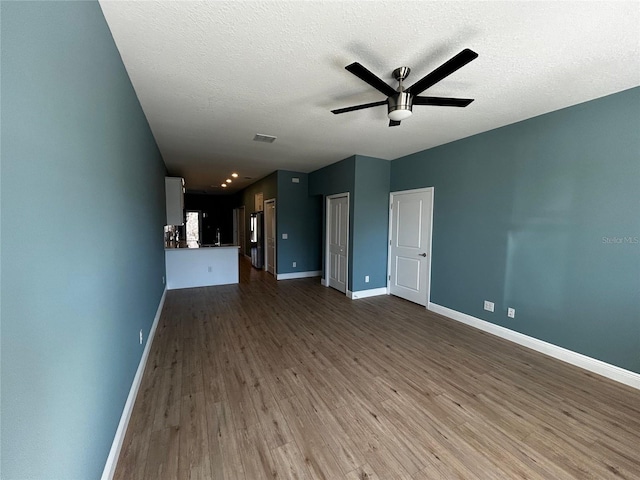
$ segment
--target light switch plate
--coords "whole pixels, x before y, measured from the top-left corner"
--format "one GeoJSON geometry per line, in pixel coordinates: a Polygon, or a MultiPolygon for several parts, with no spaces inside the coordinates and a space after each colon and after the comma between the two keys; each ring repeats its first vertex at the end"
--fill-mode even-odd
{"type": "Polygon", "coordinates": [[[288,235],[287,233],[283,233],[282,235],[282,239],[288,239],[288,235]]]}

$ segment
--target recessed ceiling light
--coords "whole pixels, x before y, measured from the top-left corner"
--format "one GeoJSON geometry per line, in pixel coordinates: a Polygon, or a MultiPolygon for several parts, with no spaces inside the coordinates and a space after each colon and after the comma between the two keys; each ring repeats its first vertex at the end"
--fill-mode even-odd
{"type": "Polygon", "coordinates": [[[238,174],[237,173],[233,173],[230,175],[234,178],[237,178],[238,176],[238,174]]]}
{"type": "Polygon", "coordinates": [[[226,179],[226,183],[232,183],[232,180],[230,179],[226,179]]]}
{"type": "Polygon", "coordinates": [[[227,187],[227,184],[223,183],[222,182],[221,187],[227,187]]]}

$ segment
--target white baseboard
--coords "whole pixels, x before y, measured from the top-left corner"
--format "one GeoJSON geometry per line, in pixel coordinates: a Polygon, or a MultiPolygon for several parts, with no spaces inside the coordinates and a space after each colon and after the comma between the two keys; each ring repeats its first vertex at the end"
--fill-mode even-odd
{"type": "Polygon", "coordinates": [[[353,299],[359,299],[376,296],[383,295],[387,295],[388,291],[386,287],[381,287],[379,288],[371,289],[352,292],[352,291],[347,290],[347,294],[348,298],[353,299]]]}
{"type": "Polygon", "coordinates": [[[321,276],[322,272],[320,271],[307,271],[303,272],[296,272],[280,274],[276,274],[276,279],[279,280],[297,279],[302,278],[316,277],[321,276]]]}
{"type": "Polygon", "coordinates": [[[581,368],[640,390],[640,374],[612,365],[602,361],[529,336],[477,318],[430,302],[428,306],[428,310],[442,315],[521,345],[581,368]]]}
{"type": "Polygon", "coordinates": [[[123,411],[101,478],[101,480],[112,480],[123,443],[126,432],[140,385],[156,330],[162,311],[166,296],[167,289],[165,288],[159,303],[154,320],[150,329],[146,344],[141,358],[132,384],[123,411]]]}
{"type": "Polygon", "coordinates": [[[327,287],[329,286],[327,281],[324,277],[322,278],[321,279],[321,285],[327,287]]]}

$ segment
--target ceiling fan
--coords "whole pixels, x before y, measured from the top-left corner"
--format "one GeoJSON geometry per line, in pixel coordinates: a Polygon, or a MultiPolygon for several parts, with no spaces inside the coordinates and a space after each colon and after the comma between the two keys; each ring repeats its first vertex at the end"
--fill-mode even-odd
{"type": "Polygon", "coordinates": [[[405,90],[402,83],[410,73],[410,67],[399,67],[393,71],[393,76],[399,83],[399,87],[395,89],[359,63],[355,62],[344,68],[388,97],[386,100],[333,110],[332,113],[337,114],[388,104],[389,127],[400,125],[401,121],[411,116],[413,105],[429,105],[442,106],[465,107],[471,103],[474,99],[467,99],[440,97],[419,96],[423,91],[432,86],[478,57],[477,53],[469,49],[465,49],[405,90]]]}

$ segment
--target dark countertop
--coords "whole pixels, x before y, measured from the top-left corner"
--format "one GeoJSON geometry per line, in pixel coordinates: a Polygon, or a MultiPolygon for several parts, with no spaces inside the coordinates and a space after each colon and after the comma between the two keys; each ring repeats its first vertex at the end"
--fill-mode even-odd
{"type": "Polygon", "coordinates": [[[210,248],[230,248],[239,249],[239,245],[227,244],[218,245],[208,244],[201,245],[193,244],[188,245],[184,245],[169,247],[165,246],[165,250],[196,250],[210,248]]]}

